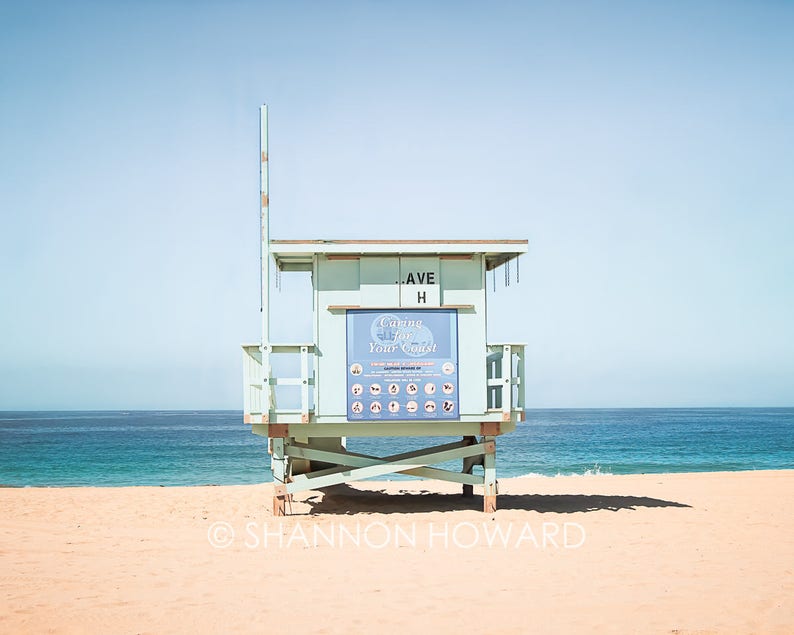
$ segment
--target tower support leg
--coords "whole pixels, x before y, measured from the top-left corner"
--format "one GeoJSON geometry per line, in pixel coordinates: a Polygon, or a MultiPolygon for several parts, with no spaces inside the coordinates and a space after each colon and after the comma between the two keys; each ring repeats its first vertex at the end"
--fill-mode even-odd
{"type": "Polygon", "coordinates": [[[496,438],[493,436],[486,436],[482,439],[485,443],[485,453],[483,459],[484,474],[483,511],[486,513],[492,513],[496,511],[497,482],[496,481],[496,466],[495,462],[496,456],[496,438]]]}
{"type": "MultiPolygon", "coordinates": [[[[472,474],[474,465],[483,465],[483,455],[476,455],[463,459],[463,465],[462,474],[472,474]]],[[[463,484],[462,489],[462,496],[465,498],[469,498],[474,496],[473,489],[473,485],[469,484],[463,484]]],[[[478,442],[476,436],[464,436],[463,441],[472,446],[478,442]]]]}
{"type": "Polygon", "coordinates": [[[284,516],[286,512],[286,504],[287,495],[285,486],[287,473],[287,458],[285,454],[285,442],[284,438],[272,438],[272,466],[274,481],[273,512],[274,516],[279,517],[284,516]]]}

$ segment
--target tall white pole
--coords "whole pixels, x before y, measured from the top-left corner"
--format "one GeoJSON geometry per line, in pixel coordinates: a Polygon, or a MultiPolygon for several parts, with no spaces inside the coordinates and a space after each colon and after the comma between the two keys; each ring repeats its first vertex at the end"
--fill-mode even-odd
{"type": "Polygon", "coordinates": [[[267,105],[261,105],[260,110],[260,224],[261,242],[260,249],[261,303],[261,343],[263,380],[262,393],[262,412],[264,421],[268,421],[271,399],[271,390],[269,382],[271,372],[270,361],[269,302],[270,237],[269,228],[269,175],[268,152],[268,118],[267,105]]]}

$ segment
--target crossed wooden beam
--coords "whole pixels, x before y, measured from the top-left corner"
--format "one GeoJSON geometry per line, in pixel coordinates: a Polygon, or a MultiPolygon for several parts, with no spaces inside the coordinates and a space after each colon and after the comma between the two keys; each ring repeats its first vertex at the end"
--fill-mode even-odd
{"type": "Polygon", "coordinates": [[[393,473],[400,473],[418,477],[460,483],[470,486],[481,484],[484,488],[484,512],[489,513],[496,510],[496,494],[495,461],[496,442],[494,436],[485,436],[478,442],[464,440],[384,457],[377,457],[345,451],[340,452],[313,448],[306,444],[293,441],[284,444],[284,458],[289,457],[336,464],[332,467],[294,476],[287,482],[275,486],[273,511],[275,516],[283,516],[285,512],[285,502],[292,494],[393,473]],[[452,471],[428,466],[456,459],[465,459],[481,455],[484,469],[483,476],[452,471]]]}

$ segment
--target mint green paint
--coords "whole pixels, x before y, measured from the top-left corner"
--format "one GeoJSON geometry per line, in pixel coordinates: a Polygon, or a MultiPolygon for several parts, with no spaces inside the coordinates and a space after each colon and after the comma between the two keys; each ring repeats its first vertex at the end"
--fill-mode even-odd
{"type": "MultiPolygon", "coordinates": [[[[276,344],[269,341],[269,319],[290,319],[290,307],[271,307],[267,293],[262,293],[262,342],[243,346],[244,409],[255,434],[269,437],[271,424],[290,424],[288,436],[270,438],[271,464],[275,482],[285,483],[288,494],[395,472],[484,487],[485,496],[496,496],[495,437],[486,435],[481,443],[458,442],[382,458],[347,453],[344,444],[347,436],[480,436],[482,422],[500,422],[499,434],[511,432],[522,415],[523,397],[524,346],[517,344],[486,344],[486,271],[526,252],[526,243],[472,242],[402,243],[395,242],[347,243],[342,241],[270,242],[267,202],[267,160],[263,154],[262,256],[272,255],[279,271],[311,272],[313,292],[314,343],[276,344]],[[458,349],[459,421],[409,421],[347,422],[347,334],[346,309],[451,308],[458,309],[458,349]],[[437,462],[483,456],[483,477],[429,467],[437,462]],[[299,369],[291,376],[282,376],[275,362],[277,355],[297,356],[299,369]],[[297,403],[280,403],[278,388],[298,389],[297,403]],[[335,468],[311,471],[311,461],[337,464],[335,468]]],[[[266,152],[266,110],[262,110],[263,146],[266,152]]],[[[270,260],[262,263],[264,289],[270,260]]]]}

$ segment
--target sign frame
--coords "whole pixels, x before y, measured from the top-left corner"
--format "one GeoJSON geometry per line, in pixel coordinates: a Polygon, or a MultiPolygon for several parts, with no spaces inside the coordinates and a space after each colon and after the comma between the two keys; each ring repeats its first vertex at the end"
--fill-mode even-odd
{"type": "Polygon", "coordinates": [[[347,420],[351,422],[406,421],[460,421],[458,309],[410,308],[389,309],[348,309],[346,317],[346,408],[347,420]]]}

